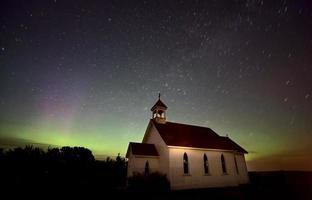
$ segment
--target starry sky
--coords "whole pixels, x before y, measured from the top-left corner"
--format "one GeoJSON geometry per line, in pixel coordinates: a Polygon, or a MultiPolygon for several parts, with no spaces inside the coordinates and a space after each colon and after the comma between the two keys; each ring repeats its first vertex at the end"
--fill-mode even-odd
{"type": "Polygon", "coordinates": [[[83,146],[91,149],[98,159],[106,156],[125,155],[129,141],[141,142],[151,114],[150,109],[156,101],[160,91],[162,100],[168,107],[166,118],[170,121],[210,127],[222,136],[227,135],[250,152],[246,157],[248,170],[312,170],[312,4],[310,0],[284,1],[258,0],[154,1],[112,1],[50,0],[26,1],[4,0],[0,4],[0,146],[6,148],[31,144],[43,147],[64,146],[83,146]]]}

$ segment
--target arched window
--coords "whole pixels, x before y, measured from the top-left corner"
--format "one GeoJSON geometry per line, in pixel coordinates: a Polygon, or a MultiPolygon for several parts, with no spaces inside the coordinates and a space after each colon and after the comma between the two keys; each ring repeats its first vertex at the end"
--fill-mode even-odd
{"type": "Polygon", "coordinates": [[[205,174],[209,174],[209,168],[208,159],[205,153],[203,157],[204,165],[204,172],[205,174]]]}
{"type": "Polygon", "coordinates": [[[183,158],[183,162],[184,174],[189,174],[189,168],[188,157],[186,153],[184,153],[183,158]]]}
{"type": "Polygon", "coordinates": [[[237,174],[239,174],[239,172],[237,162],[235,154],[234,156],[234,160],[236,171],[237,174]]]}
{"type": "Polygon", "coordinates": [[[146,161],[145,166],[145,175],[148,175],[149,173],[149,163],[150,162],[146,161]]]}
{"type": "Polygon", "coordinates": [[[223,154],[222,153],[221,158],[222,171],[225,175],[227,173],[225,159],[223,154]]]}

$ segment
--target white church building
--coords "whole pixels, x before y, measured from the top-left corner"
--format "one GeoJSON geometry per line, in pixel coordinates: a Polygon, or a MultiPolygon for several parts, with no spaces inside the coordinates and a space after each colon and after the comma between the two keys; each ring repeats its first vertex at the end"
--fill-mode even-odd
{"type": "Polygon", "coordinates": [[[126,156],[128,159],[128,177],[138,174],[148,174],[154,172],[159,172],[165,174],[170,182],[172,190],[201,188],[237,186],[248,183],[249,179],[244,154],[248,152],[242,148],[228,137],[220,136],[210,128],[191,125],[171,122],[166,121],[166,114],[167,106],[159,99],[151,109],[152,113],[152,118],[149,122],[143,139],[141,143],[130,142],[128,147],[126,156]]]}

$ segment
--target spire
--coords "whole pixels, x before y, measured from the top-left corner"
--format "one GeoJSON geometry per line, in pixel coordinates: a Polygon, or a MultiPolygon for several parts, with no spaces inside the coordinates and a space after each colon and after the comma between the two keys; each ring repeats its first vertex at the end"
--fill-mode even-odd
{"type": "Polygon", "coordinates": [[[160,100],[160,97],[161,95],[159,91],[158,100],[160,100]]]}

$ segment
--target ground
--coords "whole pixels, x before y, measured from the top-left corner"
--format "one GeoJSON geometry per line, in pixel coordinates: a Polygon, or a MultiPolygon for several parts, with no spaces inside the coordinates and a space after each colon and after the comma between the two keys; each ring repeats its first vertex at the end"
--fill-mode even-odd
{"type": "Polygon", "coordinates": [[[272,199],[278,199],[289,200],[293,199],[298,200],[308,200],[312,199],[312,172],[302,172],[277,171],[273,172],[250,172],[250,184],[238,187],[224,188],[216,188],[178,191],[165,192],[161,192],[156,189],[149,191],[151,192],[129,190],[125,188],[107,189],[99,182],[92,184],[82,183],[73,187],[69,184],[63,183],[57,183],[41,185],[39,184],[35,187],[32,185],[27,185],[22,188],[9,187],[9,189],[4,190],[4,194],[8,194],[12,197],[32,197],[32,199],[47,197],[59,198],[59,197],[92,199],[110,199],[114,198],[119,199],[123,199],[127,198],[132,199],[180,199],[178,200],[185,199],[197,200],[206,199],[222,199],[245,200],[249,199],[253,200],[272,199]]]}

